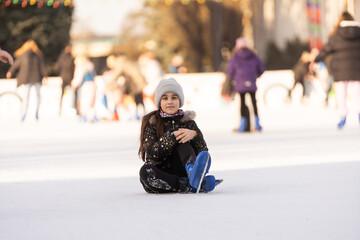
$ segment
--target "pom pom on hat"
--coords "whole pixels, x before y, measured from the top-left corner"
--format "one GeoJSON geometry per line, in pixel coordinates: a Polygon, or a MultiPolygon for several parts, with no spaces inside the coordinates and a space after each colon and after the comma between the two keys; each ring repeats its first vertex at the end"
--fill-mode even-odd
{"type": "Polygon", "coordinates": [[[173,78],[168,78],[170,79],[164,79],[160,81],[155,91],[155,103],[158,109],[160,109],[160,102],[161,98],[164,94],[168,92],[172,92],[176,94],[179,97],[180,101],[180,106],[178,107],[182,107],[184,103],[184,97],[183,90],[180,84],[173,78]]]}
{"type": "Polygon", "coordinates": [[[241,37],[240,37],[236,39],[236,43],[235,47],[236,49],[240,49],[243,48],[248,47],[248,43],[246,39],[241,37]]]}

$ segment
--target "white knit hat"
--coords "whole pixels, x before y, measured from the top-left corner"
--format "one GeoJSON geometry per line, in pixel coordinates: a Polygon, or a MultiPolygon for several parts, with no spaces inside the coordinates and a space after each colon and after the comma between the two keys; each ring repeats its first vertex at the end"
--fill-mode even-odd
{"type": "Polygon", "coordinates": [[[246,39],[241,37],[240,37],[236,39],[236,43],[235,47],[236,49],[240,49],[248,47],[248,43],[246,39]]]}
{"type": "Polygon", "coordinates": [[[180,106],[178,107],[182,107],[184,103],[184,97],[183,90],[180,84],[173,78],[168,78],[170,79],[164,79],[160,81],[155,91],[155,103],[158,109],[160,109],[160,102],[161,98],[164,94],[168,92],[172,92],[176,94],[179,97],[180,101],[180,106]]]}

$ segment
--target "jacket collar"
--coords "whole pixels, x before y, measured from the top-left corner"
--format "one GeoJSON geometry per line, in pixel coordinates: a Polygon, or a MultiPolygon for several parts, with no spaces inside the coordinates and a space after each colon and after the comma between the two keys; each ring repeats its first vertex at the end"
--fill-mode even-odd
{"type": "MultiPolygon", "coordinates": [[[[196,115],[196,112],[194,111],[184,111],[184,114],[181,119],[180,117],[180,122],[182,122],[182,123],[190,121],[195,119],[196,115]]],[[[149,123],[151,124],[155,124],[156,120],[155,115],[154,115],[150,118],[149,123]]]]}

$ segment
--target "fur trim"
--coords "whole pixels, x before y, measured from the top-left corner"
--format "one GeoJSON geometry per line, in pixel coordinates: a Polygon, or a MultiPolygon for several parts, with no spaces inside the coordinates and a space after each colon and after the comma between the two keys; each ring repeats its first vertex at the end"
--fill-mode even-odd
{"type": "Polygon", "coordinates": [[[179,121],[182,122],[186,122],[192,120],[194,120],[196,116],[196,112],[194,111],[185,111],[184,114],[183,118],[179,121]]]}
{"type": "Polygon", "coordinates": [[[340,22],[340,27],[360,27],[360,23],[356,21],[344,21],[346,20],[340,22]]]}
{"type": "MultiPolygon", "coordinates": [[[[185,122],[189,121],[194,120],[196,116],[196,112],[194,111],[184,111],[184,115],[181,119],[180,122],[185,122]]],[[[155,118],[155,114],[149,119],[149,123],[153,125],[153,123],[154,125],[156,121],[155,118]]]]}

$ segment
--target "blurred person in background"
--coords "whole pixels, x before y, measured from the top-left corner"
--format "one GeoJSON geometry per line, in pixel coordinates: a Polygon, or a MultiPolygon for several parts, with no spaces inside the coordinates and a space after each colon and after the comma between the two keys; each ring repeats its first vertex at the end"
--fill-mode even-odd
{"type": "Polygon", "coordinates": [[[226,102],[230,102],[230,100],[233,100],[235,96],[235,93],[233,83],[229,76],[228,77],[227,71],[228,67],[228,63],[231,57],[231,52],[230,48],[227,43],[224,43],[222,48],[221,49],[222,61],[219,67],[218,71],[219,71],[225,74],[225,80],[222,87],[221,94],[223,98],[226,102]]]}
{"type": "Polygon", "coordinates": [[[9,63],[11,66],[13,63],[13,59],[11,55],[7,52],[3,50],[2,51],[0,47],[0,61],[4,62],[5,63],[9,63]]]}
{"type": "Polygon", "coordinates": [[[22,96],[23,102],[21,117],[21,121],[24,121],[26,117],[29,105],[29,100],[31,88],[34,86],[36,91],[36,97],[37,97],[35,117],[37,121],[39,118],[39,110],[41,97],[40,92],[43,77],[46,77],[46,71],[45,67],[43,54],[36,44],[34,40],[28,40],[16,51],[14,55],[16,59],[14,63],[9,70],[6,75],[7,78],[15,77],[16,75],[17,81],[17,87],[24,86],[24,95],[22,96]]]}
{"type": "Polygon", "coordinates": [[[324,62],[320,61],[316,63],[312,64],[319,53],[319,49],[316,48],[312,48],[310,52],[310,56],[309,73],[310,75],[309,80],[313,87],[319,100],[326,106],[327,104],[328,93],[330,85],[329,84],[330,80],[328,71],[326,66],[324,62]],[[310,66],[311,64],[311,68],[310,70],[310,66]]]}
{"type": "Polygon", "coordinates": [[[78,102],[77,102],[80,115],[80,121],[85,122],[96,122],[98,121],[95,110],[95,98],[96,94],[95,75],[96,75],[95,70],[94,64],[85,56],[78,56],[75,60],[75,65],[74,78],[71,83],[72,88],[73,87],[74,91],[78,91],[78,102]]]}
{"type": "Polygon", "coordinates": [[[337,126],[341,130],[345,125],[348,112],[347,103],[348,93],[352,92],[352,96],[355,103],[356,109],[358,116],[358,120],[360,123],[360,23],[354,20],[353,16],[347,12],[343,12],[339,18],[337,23],[327,42],[321,50],[318,56],[316,57],[315,62],[324,61],[325,58],[330,55],[332,56],[331,64],[329,67],[335,82],[335,89],[337,104],[340,120],[337,126]]]}
{"type": "Polygon", "coordinates": [[[141,72],[139,64],[136,62],[128,59],[123,55],[119,56],[114,56],[112,62],[113,60],[113,70],[111,78],[107,83],[107,88],[111,87],[115,83],[118,81],[121,76],[125,78],[125,82],[123,84],[123,93],[130,96],[134,99],[136,106],[135,117],[138,121],[141,117],[140,106],[145,114],[145,108],[143,98],[143,90],[146,85],[146,80],[141,72]]]}
{"type": "Polygon", "coordinates": [[[298,83],[301,84],[302,88],[302,102],[303,102],[305,95],[306,91],[305,85],[305,81],[308,76],[309,71],[310,59],[310,53],[307,51],[303,51],[300,58],[299,59],[293,67],[292,69],[294,76],[294,83],[292,88],[290,89],[289,90],[289,97],[291,100],[291,94],[292,92],[295,88],[298,83]]]}
{"type": "MultiPolygon", "coordinates": [[[[64,50],[60,55],[56,63],[56,69],[60,75],[60,76],[62,80],[61,92],[60,105],[59,113],[61,116],[62,106],[62,102],[64,95],[66,86],[67,87],[71,87],[71,82],[74,77],[75,65],[74,61],[74,57],[72,55],[72,49],[71,45],[67,45],[64,50]]],[[[76,97],[77,95],[75,91],[75,93],[74,106],[76,107],[76,97]]]]}
{"type": "Polygon", "coordinates": [[[182,56],[180,55],[174,55],[176,56],[172,57],[171,61],[168,66],[168,69],[169,73],[187,73],[187,68],[182,64],[184,64],[184,60],[182,56]]]}
{"type": "Polygon", "coordinates": [[[151,108],[152,110],[156,108],[155,103],[155,91],[156,87],[160,80],[164,78],[165,74],[160,63],[156,59],[153,53],[148,51],[140,55],[139,59],[138,60],[140,67],[142,73],[145,78],[147,84],[144,89],[143,92],[144,96],[144,100],[149,99],[152,104],[152,107],[146,106],[148,112],[151,108]]]}
{"type": "Polygon", "coordinates": [[[106,60],[106,64],[109,69],[103,73],[103,77],[105,85],[104,92],[105,95],[107,100],[107,107],[110,113],[110,120],[117,121],[119,120],[118,111],[119,113],[118,108],[121,104],[123,99],[124,93],[123,89],[125,80],[123,77],[119,77],[116,79],[114,79],[114,75],[117,64],[117,57],[114,55],[109,55],[106,60]]]}
{"type": "Polygon", "coordinates": [[[256,82],[257,78],[261,76],[265,70],[265,66],[261,59],[251,50],[249,49],[247,40],[241,37],[236,40],[236,44],[233,50],[233,55],[230,60],[228,64],[228,75],[234,83],[234,90],[240,94],[240,115],[241,113],[240,125],[236,132],[243,132],[250,126],[249,119],[250,112],[245,102],[245,95],[248,94],[250,95],[254,112],[255,118],[255,128],[257,131],[261,131],[262,127],[260,124],[258,111],[257,106],[256,93],[257,89],[256,82]]]}

